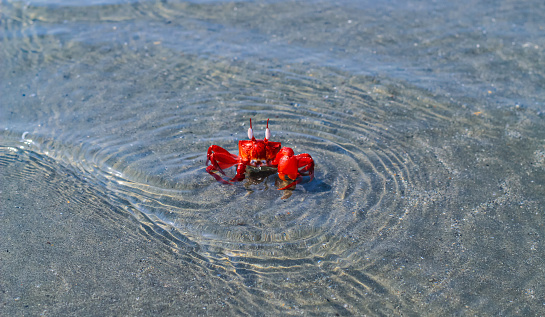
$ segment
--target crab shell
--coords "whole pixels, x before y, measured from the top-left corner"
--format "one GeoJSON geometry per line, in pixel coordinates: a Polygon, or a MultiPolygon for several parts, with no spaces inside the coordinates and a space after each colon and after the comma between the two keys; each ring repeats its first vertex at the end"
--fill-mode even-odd
{"type": "Polygon", "coordinates": [[[281,148],[281,142],[271,142],[266,139],[264,140],[258,140],[254,138],[253,140],[239,140],[239,155],[244,163],[251,166],[255,167],[266,166],[271,166],[271,163],[276,157],[281,148]]]}

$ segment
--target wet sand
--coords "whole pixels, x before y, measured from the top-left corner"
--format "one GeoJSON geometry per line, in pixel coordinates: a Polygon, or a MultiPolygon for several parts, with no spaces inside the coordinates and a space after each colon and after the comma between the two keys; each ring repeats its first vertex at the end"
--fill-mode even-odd
{"type": "Polygon", "coordinates": [[[104,201],[95,199],[90,195],[76,195],[80,200],[71,202],[70,197],[72,193],[90,190],[86,185],[69,174],[34,173],[32,182],[21,179],[19,172],[25,170],[28,161],[10,163],[0,168],[0,193],[2,200],[0,211],[0,251],[0,316],[90,316],[179,315],[192,316],[213,314],[218,315],[234,311],[224,298],[233,296],[236,290],[210,286],[210,281],[202,278],[195,270],[195,264],[189,269],[183,254],[161,250],[167,247],[152,236],[142,240],[143,227],[128,214],[104,201]],[[55,183],[64,188],[64,195],[44,185],[48,183],[55,183]],[[111,221],[118,222],[124,230],[117,230],[106,224],[111,221]]]}

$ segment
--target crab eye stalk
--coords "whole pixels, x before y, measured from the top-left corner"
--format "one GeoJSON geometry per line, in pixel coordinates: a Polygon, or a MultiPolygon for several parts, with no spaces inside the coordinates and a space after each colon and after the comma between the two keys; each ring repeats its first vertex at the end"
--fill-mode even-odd
{"type": "Polygon", "coordinates": [[[267,119],[267,125],[265,133],[265,138],[266,140],[270,139],[271,133],[270,135],[270,131],[268,127],[269,119],[267,119]]]}
{"type": "Polygon", "coordinates": [[[250,117],[250,128],[248,130],[248,136],[251,141],[254,138],[252,126],[251,119],[250,117]]]}

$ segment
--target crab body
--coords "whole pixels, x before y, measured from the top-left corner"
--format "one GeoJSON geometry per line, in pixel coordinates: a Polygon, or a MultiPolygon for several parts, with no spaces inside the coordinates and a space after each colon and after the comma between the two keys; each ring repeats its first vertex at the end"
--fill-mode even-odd
{"type": "Polygon", "coordinates": [[[246,163],[246,165],[257,167],[264,166],[271,166],[271,162],[276,158],[276,156],[280,150],[281,146],[281,142],[269,142],[265,140],[239,140],[239,157],[241,161],[246,163]]]}
{"type": "Polygon", "coordinates": [[[248,166],[259,169],[264,168],[276,168],[280,179],[287,181],[286,176],[294,181],[279,190],[290,188],[301,182],[303,176],[310,176],[312,181],[314,173],[314,162],[311,156],[306,153],[295,155],[293,150],[288,147],[282,147],[280,142],[275,142],[269,141],[270,137],[270,131],[268,127],[268,120],[264,140],[256,139],[253,134],[252,124],[250,118],[250,127],[248,130],[248,136],[250,140],[240,140],[238,145],[239,149],[239,156],[230,153],[222,147],[215,145],[210,146],[207,153],[206,171],[218,181],[225,184],[231,184],[236,181],[241,181],[245,179],[245,171],[248,166]],[[225,174],[223,170],[237,164],[236,175],[228,181],[214,171],[225,174]]]}

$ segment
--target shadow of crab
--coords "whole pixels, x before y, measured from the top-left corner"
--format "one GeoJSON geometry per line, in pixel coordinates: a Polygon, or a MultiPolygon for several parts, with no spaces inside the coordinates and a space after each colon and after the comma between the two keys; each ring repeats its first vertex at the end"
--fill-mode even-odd
{"type": "MultiPolygon", "coordinates": [[[[276,169],[264,167],[259,168],[247,167],[245,174],[244,188],[248,191],[248,195],[252,194],[255,190],[250,187],[264,183],[263,184],[263,190],[268,190],[270,189],[268,181],[269,177],[275,175],[274,189],[282,188],[293,182],[293,180],[283,180],[276,176],[277,174],[276,169]]],[[[304,177],[304,181],[298,185],[303,187],[307,192],[322,192],[331,190],[331,186],[315,178],[311,182],[309,177],[304,177]]],[[[291,196],[297,185],[283,190],[284,193],[281,199],[286,199],[291,196]]]]}
{"type": "Polygon", "coordinates": [[[300,184],[304,187],[307,192],[319,193],[320,192],[326,192],[331,191],[332,187],[328,184],[319,179],[315,178],[311,181],[303,182],[300,184]]]}
{"type": "MultiPolygon", "coordinates": [[[[248,166],[245,175],[246,183],[245,181],[244,186],[248,192],[248,195],[252,194],[255,191],[249,187],[263,183],[264,187],[263,190],[270,190],[268,182],[269,176],[277,175],[276,169],[272,168],[261,167],[260,169],[253,168],[248,166]]],[[[292,182],[291,180],[287,181],[282,180],[278,177],[275,177],[274,189],[282,188],[286,186],[292,182]]],[[[286,199],[290,197],[295,189],[295,186],[283,190],[283,194],[282,199],[286,199]]]]}

